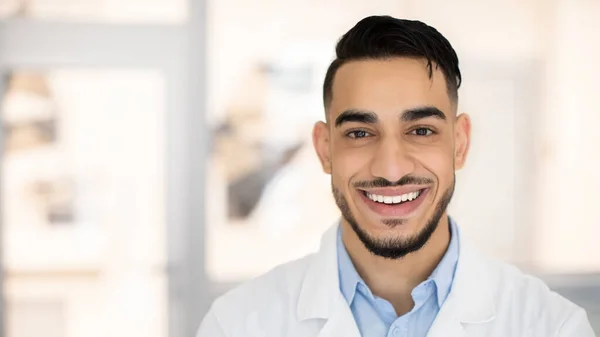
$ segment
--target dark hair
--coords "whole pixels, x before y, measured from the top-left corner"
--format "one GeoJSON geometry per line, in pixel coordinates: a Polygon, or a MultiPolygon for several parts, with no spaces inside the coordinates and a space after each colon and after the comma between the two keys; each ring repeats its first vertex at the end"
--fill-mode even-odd
{"type": "Polygon", "coordinates": [[[458,97],[458,92],[462,79],[459,68],[457,55],[448,40],[434,28],[422,22],[395,18],[388,16],[370,16],[361,20],[340,39],[336,47],[336,58],[329,67],[326,74],[323,87],[323,96],[325,107],[329,104],[332,98],[332,87],[335,74],[340,67],[349,61],[371,59],[386,59],[398,57],[426,58],[430,79],[433,75],[432,63],[444,73],[449,96],[457,103],[458,97]]]}

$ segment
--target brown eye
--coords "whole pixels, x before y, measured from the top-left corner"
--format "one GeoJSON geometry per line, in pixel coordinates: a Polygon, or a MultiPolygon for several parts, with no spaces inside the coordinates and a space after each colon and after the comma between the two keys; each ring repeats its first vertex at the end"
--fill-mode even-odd
{"type": "Polygon", "coordinates": [[[427,128],[418,128],[414,130],[410,133],[419,136],[429,136],[433,134],[433,132],[431,129],[427,128]]]}
{"type": "Polygon", "coordinates": [[[357,139],[371,136],[371,134],[365,131],[361,130],[357,130],[347,133],[347,135],[348,137],[357,139]]]}

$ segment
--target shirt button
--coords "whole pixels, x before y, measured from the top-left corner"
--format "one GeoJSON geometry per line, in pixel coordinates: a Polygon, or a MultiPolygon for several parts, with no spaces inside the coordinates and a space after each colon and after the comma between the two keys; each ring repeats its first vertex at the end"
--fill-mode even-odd
{"type": "Polygon", "coordinates": [[[400,329],[398,328],[394,328],[393,333],[394,336],[400,336],[400,329]]]}

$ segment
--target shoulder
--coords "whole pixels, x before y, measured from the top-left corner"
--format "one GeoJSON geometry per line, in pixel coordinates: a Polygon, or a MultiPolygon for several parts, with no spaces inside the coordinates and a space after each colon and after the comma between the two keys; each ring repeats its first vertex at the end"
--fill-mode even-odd
{"type": "Polygon", "coordinates": [[[525,312],[537,314],[551,314],[557,316],[566,316],[574,310],[578,310],[578,306],[549,288],[547,284],[539,278],[523,272],[514,266],[499,261],[489,260],[488,271],[492,281],[495,285],[495,296],[498,306],[511,306],[525,312]]]}
{"type": "Polygon", "coordinates": [[[238,307],[246,303],[250,303],[253,308],[257,307],[258,302],[263,305],[271,305],[275,302],[289,301],[295,299],[300,290],[301,284],[309,264],[316,255],[309,255],[303,258],[280,265],[268,272],[254,279],[245,282],[237,286],[217,299],[214,304],[215,307],[227,307],[228,309],[233,306],[238,307]]]}
{"type": "MultiPolygon", "coordinates": [[[[572,326],[591,332],[585,311],[575,304],[549,288],[547,284],[539,278],[525,273],[513,266],[499,261],[487,260],[487,274],[492,285],[492,290],[496,308],[496,312],[499,318],[505,318],[514,324],[532,332],[536,335],[553,335],[564,336],[558,332],[568,329],[572,326]]],[[[594,336],[586,334],[582,336],[594,336]]]]}
{"type": "Polygon", "coordinates": [[[265,274],[244,283],[229,291],[215,300],[212,305],[207,316],[213,318],[218,322],[225,335],[238,335],[235,330],[252,331],[268,325],[263,323],[276,321],[283,325],[296,317],[296,306],[305,274],[310,263],[317,256],[312,254],[300,259],[278,266],[265,274]]]}

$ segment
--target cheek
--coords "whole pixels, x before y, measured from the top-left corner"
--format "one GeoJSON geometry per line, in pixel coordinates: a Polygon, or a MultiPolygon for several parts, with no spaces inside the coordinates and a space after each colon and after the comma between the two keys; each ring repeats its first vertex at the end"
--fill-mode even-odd
{"type": "Polygon", "coordinates": [[[428,148],[421,148],[413,152],[413,158],[428,171],[435,175],[442,185],[450,176],[451,178],[454,174],[454,157],[451,149],[448,149],[444,147],[432,147],[428,148]]]}
{"type": "Polygon", "coordinates": [[[355,148],[351,149],[347,148],[346,149],[342,148],[333,151],[332,161],[333,177],[336,183],[347,183],[353,177],[357,175],[368,166],[373,150],[369,150],[367,146],[359,149],[355,148]]]}

